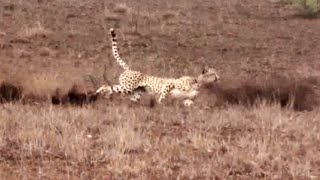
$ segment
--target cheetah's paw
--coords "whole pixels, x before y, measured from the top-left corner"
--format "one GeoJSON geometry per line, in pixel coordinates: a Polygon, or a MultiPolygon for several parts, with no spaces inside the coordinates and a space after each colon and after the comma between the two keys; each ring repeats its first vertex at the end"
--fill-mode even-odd
{"type": "Polygon", "coordinates": [[[193,105],[194,103],[192,100],[188,99],[187,99],[183,101],[184,106],[185,106],[189,107],[193,105]]]}

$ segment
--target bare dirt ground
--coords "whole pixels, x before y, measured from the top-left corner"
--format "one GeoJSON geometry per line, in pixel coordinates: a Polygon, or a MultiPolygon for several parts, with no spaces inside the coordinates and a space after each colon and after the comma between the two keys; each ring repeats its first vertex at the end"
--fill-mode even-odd
{"type": "Polygon", "coordinates": [[[295,9],[282,1],[248,0],[213,1],[157,0],[152,1],[142,0],[136,1],[122,0],[117,2],[93,0],[0,0],[0,176],[4,179],[316,179],[320,178],[320,113],[319,105],[320,69],[320,20],[302,18],[295,9]],[[222,79],[220,84],[206,84],[192,108],[184,108],[176,101],[168,101],[163,105],[154,104],[153,99],[146,95],[140,103],[132,103],[125,97],[102,98],[90,94],[97,86],[104,83],[103,73],[111,83],[116,83],[121,70],[111,55],[109,31],[111,27],[116,28],[119,36],[120,53],[132,68],[154,75],[175,77],[199,74],[204,65],[216,67],[222,79]]]}

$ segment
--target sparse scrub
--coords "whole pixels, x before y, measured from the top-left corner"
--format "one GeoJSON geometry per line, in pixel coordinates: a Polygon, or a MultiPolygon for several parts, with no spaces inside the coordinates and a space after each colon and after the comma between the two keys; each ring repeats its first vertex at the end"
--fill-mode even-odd
{"type": "Polygon", "coordinates": [[[30,58],[33,54],[32,52],[24,49],[16,48],[13,50],[13,56],[16,58],[30,58]]]}
{"type": "Polygon", "coordinates": [[[39,96],[46,96],[53,93],[56,88],[59,87],[59,82],[54,74],[48,73],[38,74],[37,76],[33,75],[27,75],[27,73],[21,73],[19,76],[18,74],[15,81],[19,82],[24,89],[24,92],[27,94],[31,93],[36,95],[39,96]]]}
{"type": "Polygon", "coordinates": [[[0,29],[0,37],[2,37],[6,36],[6,32],[5,32],[0,29]]]}
{"type": "Polygon", "coordinates": [[[129,13],[127,12],[131,10],[127,5],[122,3],[123,4],[116,4],[113,10],[115,13],[124,14],[129,13]]]}
{"type": "Polygon", "coordinates": [[[0,87],[0,103],[4,103],[14,101],[19,101],[22,96],[22,87],[19,86],[11,83],[5,82],[1,82],[0,87]]]}
{"type": "Polygon", "coordinates": [[[215,104],[219,106],[229,104],[239,104],[251,107],[255,105],[256,103],[260,103],[264,101],[268,103],[279,103],[282,107],[291,108],[295,110],[301,111],[306,110],[311,110],[319,104],[318,98],[319,96],[313,88],[313,83],[306,80],[308,79],[296,80],[290,80],[284,77],[272,76],[266,79],[260,79],[256,82],[249,81],[245,81],[236,86],[228,87],[228,85],[214,85],[210,84],[204,87],[204,89],[207,89],[209,96],[215,95],[215,104]]]}
{"type": "Polygon", "coordinates": [[[57,53],[53,50],[47,47],[44,47],[40,48],[38,52],[40,56],[56,56],[57,53]]]}
{"type": "Polygon", "coordinates": [[[23,27],[25,28],[20,31],[20,33],[19,31],[17,35],[22,38],[26,38],[41,37],[46,37],[53,32],[49,30],[44,27],[43,26],[38,20],[34,26],[28,27],[23,27]]]}
{"type": "Polygon", "coordinates": [[[318,17],[320,12],[320,4],[319,0],[288,0],[288,2],[289,2],[296,6],[300,11],[303,16],[308,17],[318,17]]]}
{"type": "MultiPolygon", "coordinates": [[[[121,17],[119,17],[119,15],[115,13],[111,10],[109,8],[105,7],[104,11],[104,15],[106,19],[106,20],[113,21],[117,22],[120,21],[121,17]]],[[[115,9],[117,9],[116,7],[115,9]]]]}

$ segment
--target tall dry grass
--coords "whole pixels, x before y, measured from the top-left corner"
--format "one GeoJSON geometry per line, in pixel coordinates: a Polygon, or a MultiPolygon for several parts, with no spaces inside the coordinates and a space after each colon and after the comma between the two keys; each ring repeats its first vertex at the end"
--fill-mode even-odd
{"type": "Polygon", "coordinates": [[[101,103],[80,108],[69,106],[53,106],[49,104],[43,107],[15,104],[3,104],[0,109],[0,143],[1,159],[8,163],[17,163],[21,170],[9,171],[19,177],[49,177],[54,173],[63,177],[63,172],[68,171],[70,177],[95,178],[103,177],[104,173],[111,173],[116,179],[135,177],[140,179],[161,178],[218,178],[227,179],[236,177],[277,179],[290,178],[310,178],[319,177],[320,173],[317,168],[320,161],[319,146],[320,140],[318,134],[320,126],[319,119],[319,108],[309,112],[296,112],[290,109],[284,109],[278,104],[268,104],[263,102],[249,109],[239,105],[208,110],[198,107],[191,109],[185,109],[178,106],[157,106],[153,109],[142,107],[129,108],[125,106],[105,105],[101,103]],[[41,172],[28,167],[43,168],[41,172]],[[61,161],[64,165],[58,166],[61,161]],[[77,173],[83,171],[82,175],[77,173]]]}

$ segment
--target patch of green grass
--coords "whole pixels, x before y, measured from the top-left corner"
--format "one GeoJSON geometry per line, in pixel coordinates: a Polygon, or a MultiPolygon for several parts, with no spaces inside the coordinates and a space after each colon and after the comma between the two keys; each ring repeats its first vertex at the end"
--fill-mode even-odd
{"type": "Polygon", "coordinates": [[[288,1],[296,6],[301,12],[304,17],[319,17],[320,13],[320,1],[318,0],[288,0],[288,1]]]}

